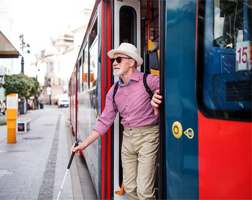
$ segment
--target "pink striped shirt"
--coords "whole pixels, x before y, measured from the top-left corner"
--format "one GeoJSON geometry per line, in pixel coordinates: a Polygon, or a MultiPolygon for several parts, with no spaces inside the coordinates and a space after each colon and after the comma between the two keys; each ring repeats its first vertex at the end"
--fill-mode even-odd
{"type": "MultiPolygon", "coordinates": [[[[115,83],[111,88],[108,93],[106,97],[106,102],[105,107],[97,123],[93,129],[100,133],[101,135],[105,134],[114,121],[116,114],[119,110],[120,115],[122,118],[121,122],[123,126],[129,128],[134,127],[138,127],[148,125],[156,125],[159,121],[159,117],[154,115],[154,111],[151,105],[149,95],[146,90],[143,83],[143,73],[138,71],[139,70],[135,70],[131,77],[129,83],[123,86],[118,85],[118,89],[115,96],[115,102],[116,106],[114,106],[113,101],[113,94],[115,83]],[[117,112],[114,111],[116,107],[117,112]]],[[[159,77],[151,74],[149,74],[147,78],[147,83],[149,87],[153,91],[153,95],[156,90],[159,90],[159,77]]]]}

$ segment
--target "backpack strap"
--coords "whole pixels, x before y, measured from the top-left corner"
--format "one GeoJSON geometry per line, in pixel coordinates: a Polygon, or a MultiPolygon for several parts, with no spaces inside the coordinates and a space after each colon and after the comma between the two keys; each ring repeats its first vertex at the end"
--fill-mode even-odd
{"type": "Polygon", "coordinates": [[[149,87],[147,83],[147,78],[148,74],[146,73],[144,73],[143,80],[144,85],[148,94],[149,94],[150,100],[152,99],[153,94],[149,87]]]}
{"type": "Polygon", "coordinates": [[[113,95],[113,99],[114,109],[116,113],[116,108],[115,99],[115,95],[118,89],[119,81],[117,81],[114,88],[113,95]]]}

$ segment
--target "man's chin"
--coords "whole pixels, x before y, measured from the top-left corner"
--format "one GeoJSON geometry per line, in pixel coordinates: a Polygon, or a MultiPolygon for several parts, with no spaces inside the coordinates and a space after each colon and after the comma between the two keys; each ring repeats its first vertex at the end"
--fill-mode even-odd
{"type": "Polygon", "coordinates": [[[113,75],[116,77],[119,77],[123,75],[122,73],[115,73],[114,71],[113,75]]]}

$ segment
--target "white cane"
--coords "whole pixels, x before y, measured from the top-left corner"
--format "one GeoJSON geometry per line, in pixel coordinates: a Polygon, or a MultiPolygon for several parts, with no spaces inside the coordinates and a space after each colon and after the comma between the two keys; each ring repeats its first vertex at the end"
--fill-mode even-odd
{"type": "MultiPolygon", "coordinates": [[[[73,151],[69,161],[65,175],[62,183],[61,186],[59,193],[58,192],[57,200],[59,200],[60,195],[63,188],[64,183],[66,178],[71,165],[73,158],[75,154],[73,151]]],[[[75,147],[79,146],[78,145],[78,140],[77,142],[76,140],[74,148],[75,147]]]]}

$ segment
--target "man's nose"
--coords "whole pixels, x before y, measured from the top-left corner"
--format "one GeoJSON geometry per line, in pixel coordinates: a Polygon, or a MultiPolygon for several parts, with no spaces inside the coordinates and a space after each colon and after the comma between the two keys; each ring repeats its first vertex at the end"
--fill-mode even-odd
{"type": "Polygon", "coordinates": [[[115,61],[114,59],[113,66],[117,66],[118,64],[116,60],[115,61]]]}

